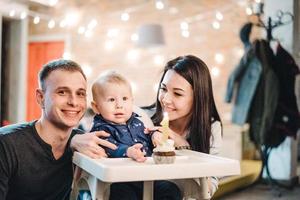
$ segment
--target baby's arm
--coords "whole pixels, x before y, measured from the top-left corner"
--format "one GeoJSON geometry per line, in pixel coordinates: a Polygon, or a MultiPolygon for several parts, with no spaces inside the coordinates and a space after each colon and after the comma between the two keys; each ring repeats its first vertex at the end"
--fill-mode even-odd
{"type": "Polygon", "coordinates": [[[144,162],[146,160],[145,153],[140,149],[144,146],[142,144],[138,143],[131,146],[128,148],[126,153],[128,157],[129,157],[137,161],[138,162],[144,162]]]}
{"type": "Polygon", "coordinates": [[[113,158],[127,157],[126,153],[129,146],[130,145],[126,145],[119,142],[114,138],[116,138],[115,134],[109,127],[103,126],[96,126],[94,125],[91,130],[92,131],[104,131],[110,134],[108,137],[101,137],[101,138],[110,142],[111,143],[116,145],[118,147],[115,149],[108,148],[104,146],[103,147],[108,157],[113,158]]]}

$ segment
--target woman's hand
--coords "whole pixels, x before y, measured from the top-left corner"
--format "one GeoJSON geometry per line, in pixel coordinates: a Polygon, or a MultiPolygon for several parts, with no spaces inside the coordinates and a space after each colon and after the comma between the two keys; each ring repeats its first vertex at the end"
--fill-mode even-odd
{"type": "Polygon", "coordinates": [[[84,154],[92,158],[96,158],[107,157],[105,151],[102,147],[98,146],[101,145],[112,149],[116,149],[118,147],[117,146],[103,139],[99,138],[100,137],[107,137],[110,135],[109,134],[103,131],[96,131],[91,133],[79,134],[75,135],[71,140],[70,147],[74,150],[84,154]]]}
{"type": "Polygon", "coordinates": [[[138,162],[144,162],[146,160],[145,153],[140,149],[144,146],[142,144],[138,143],[128,148],[126,153],[127,157],[129,157],[137,161],[138,162]]]}
{"type": "MultiPolygon", "coordinates": [[[[162,129],[163,131],[162,127],[158,126],[150,128],[148,128],[145,129],[145,134],[153,132],[152,137],[153,138],[151,138],[154,145],[155,146],[156,146],[161,143],[161,141],[163,136],[162,129]]],[[[182,146],[190,146],[186,139],[182,136],[176,133],[169,128],[168,132],[169,134],[169,138],[173,140],[174,140],[174,145],[175,147],[182,146]]]]}
{"type": "Polygon", "coordinates": [[[160,127],[156,126],[158,127],[145,128],[145,134],[152,134],[151,137],[152,142],[154,146],[155,147],[160,144],[161,144],[161,141],[163,137],[163,135],[161,131],[162,131],[162,127],[160,127]]]}

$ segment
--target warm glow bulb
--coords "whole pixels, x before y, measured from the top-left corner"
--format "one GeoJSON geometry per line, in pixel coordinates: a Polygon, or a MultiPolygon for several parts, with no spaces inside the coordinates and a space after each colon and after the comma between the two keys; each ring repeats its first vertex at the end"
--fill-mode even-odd
{"type": "Polygon", "coordinates": [[[188,30],[189,26],[187,22],[181,22],[180,25],[181,30],[188,30]]]}
{"type": "Polygon", "coordinates": [[[105,48],[106,50],[110,50],[113,49],[114,45],[114,42],[112,41],[106,41],[105,44],[105,48]]]}
{"type": "Polygon", "coordinates": [[[124,21],[128,21],[130,17],[129,14],[125,12],[126,13],[122,13],[121,16],[121,20],[124,21]]]}
{"type": "Polygon", "coordinates": [[[218,21],[215,21],[212,23],[212,27],[217,30],[220,29],[220,23],[218,21]]]}
{"type": "Polygon", "coordinates": [[[63,58],[68,60],[71,59],[72,56],[71,55],[69,52],[64,52],[63,54],[63,58]]]}
{"type": "Polygon", "coordinates": [[[27,17],[27,13],[24,11],[23,11],[20,16],[21,19],[25,19],[27,17]]]}
{"type": "Polygon", "coordinates": [[[119,29],[113,28],[111,30],[110,28],[107,32],[107,36],[110,38],[117,37],[119,34],[119,29]]]}
{"type": "Polygon", "coordinates": [[[220,21],[223,20],[223,14],[221,12],[217,11],[216,14],[216,19],[220,21]]]}
{"type": "Polygon", "coordinates": [[[89,28],[87,29],[94,29],[97,25],[98,23],[96,19],[94,19],[90,21],[87,27],[89,28]]]}
{"type": "Polygon", "coordinates": [[[11,17],[15,16],[16,11],[15,10],[11,10],[9,13],[10,18],[11,17]]]}
{"type": "Polygon", "coordinates": [[[34,16],[33,22],[34,24],[38,24],[40,21],[40,17],[36,16],[35,18],[34,16]]]}
{"type": "Polygon", "coordinates": [[[224,55],[220,53],[216,53],[214,59],[215,57],[215,61],[219,64],[223,63],[224,59],[224,55]]]}
{"type": "Polygon", "coordinates": [[[136,34],[132,34],[131,36],[131,40],[134,41],[138,41],[139,37],[138,38],[138,34],[134,33],[136,34]]]}
{"type": "Polygon", "coordinates": [[[49,29],[53,29],[55,26],[55,21],[54,20],[50,20],[48,23],[48,27],[49,29]]]}
{"type": "Polygon", "coordinates": [[[85,27],[81,26],[78,28],[78,34],[84,34],[85,32],[85,27]]]}
{"type": "Polygon", "coordinates": [[[188,30],[185,30],[181,32],[182,36],[186,38],[187,38],[191,35],[190,34],[188,30]]]}
{"type": "Polygon", "coordinates": [[[247,7],[246,10],[246,14],[248,15],[252,15],[252,13],[253,13],[251,8],[247,7]]]}
{"type": "Polygon", "coordinates": [[[218,77],[220,74],[220,69],[218,67],[214,67],[211,69],[211,73],[213,77],[218,77]]]}
{"type": "Polygon", "coordinates": [[[162,10],[164,7],[164,5],[162,1],[156,1],[156,5],[155,3],[157,9],[160,10],[162,10]]]}

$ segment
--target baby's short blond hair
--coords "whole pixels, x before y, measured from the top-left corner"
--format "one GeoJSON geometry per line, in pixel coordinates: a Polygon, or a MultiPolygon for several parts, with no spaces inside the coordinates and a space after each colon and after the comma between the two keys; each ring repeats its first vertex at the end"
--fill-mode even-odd
{"type": "Polygon", "coordinates": [[[114,84],[123,84],[128,86],[130,90],[131,94],[132,92],[131,86],[129,82],[125,77],[113,70],[109,70],[100,74],[98,78],[93,82],[92,87],[92,93],[94,101],[96,97],[99,93],[100,91],[105,89],[105,84],[109,84],[107,83],[114,84]]]}

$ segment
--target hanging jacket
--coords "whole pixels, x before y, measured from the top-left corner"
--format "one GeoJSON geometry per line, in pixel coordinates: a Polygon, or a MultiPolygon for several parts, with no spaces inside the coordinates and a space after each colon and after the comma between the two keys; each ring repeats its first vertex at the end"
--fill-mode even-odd
{"type": "Polygon", "coordinates": [[[278,79],[273,69],[275,62],[275,58],[272,50],[270,47],[268,41],[263,40],[256,41],[255,50],[256,55],[260,62],[262,67],[262,71],[260,79],[251,105],[249,114],[250,134],[250,138],[256,145],[260,145],[265,144],[268,133],[270,136],[270,130],[273,122],[275,111],[277,106],[279,91],[279,84],[278,79]]]}
{"type": "Polygon", "coordinates": [[[259,82],[262,70],[262,67],[260,62],[255,54],[255,46],[258,44],[256,42],[250,47],[246,46],[246,51],[244,55],[241,59],[239,63],[234,70],[230,75],[227,84],[227,89],[225,97],[225,102],[230,103],[233,99],[235,95],[234,105],[232,115],[232,122],[239,125],[243,125],[247,121],[249,109],[257,87],[258,82],[259,82]]]}
{"type": "Polygon", "coordinates": [[[295,90],[295,78],[299,73],[299,69],[292,56],[279,44],[277,48],[275,59],[276,65],[274,65],[274,71],[277,77],[278,77],[280,90],[278,100],[278,104],[276,108],[275,116],[273,124],[269,135],[267,133],[266,144],[271,147],[276,147],[283,142],[286,136],[292,136],[296,139],[297,131],[300,127],[300,117],[299,113],[297,109],[296,97],[294,92],[295,90]]]}
{"type": "Polygon", "coordinates": [[[299,114],[300,112],[300,74],[298,74],[295,79],[295,92],[297,104],[299,114]]]}

